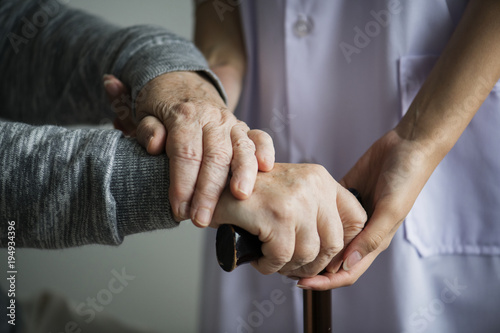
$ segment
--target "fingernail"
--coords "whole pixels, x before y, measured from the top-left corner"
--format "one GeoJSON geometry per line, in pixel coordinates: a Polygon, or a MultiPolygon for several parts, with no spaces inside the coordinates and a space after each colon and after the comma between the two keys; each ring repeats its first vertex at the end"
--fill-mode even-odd
{"type": "Polygon", "coordinates": [[[200,208],[196,213],[194,218],[199,225],[205,226],[209,225],[210,221],[210,215],[211,217],[210,211],[206,208],[200,208]]]}
{"type": "Polygon", "coordinates": [[[184,219],[188,219],[189,217],[189,206],[187,202],[182,202],[179,207],[179,213],[181,218],[184,219]]]}
{"type": "Polygon", "coordinates": [[[111,80],[108,80],[104,81],[104,86],[106,90],[110,95],[115,96],[119,94],[119,89],[115,82],[111,80]]]}
{"type": "Polygon", "coordinates": [[[244,183],[240,183],[239,185],[238,183],[238,191],[248,197],[250,194],[250,186],[248,184],[244,183]]]}
{"type": "Polygon", "coordinates": [[[296,286],[299,288],[303,289],[304,290],[310,290],[313,288],[306,286],[297,284],[296,286]]]}
{"type": "Polygon", "coordinates": [[[354,252],[350,254],[344,262],[343,264],[343,268],[345,271],[349,271],[353,266],[359,262],[362,258],[361,254],[357,251],[354,251],[354,252]]]}
{"type": "Polygon", "coordinates": [[[105,82],[106,81],[112,76],[109,74],[104,74],[102,78],[105,82]]]}
{"type": "Polygon", "coordinates": [[[147,141],[148,141],[147,147],[146,149],[148,153],[149,151],[150,153],[152,144],[154,137],[154,136],[150,136],[147,141]]]}

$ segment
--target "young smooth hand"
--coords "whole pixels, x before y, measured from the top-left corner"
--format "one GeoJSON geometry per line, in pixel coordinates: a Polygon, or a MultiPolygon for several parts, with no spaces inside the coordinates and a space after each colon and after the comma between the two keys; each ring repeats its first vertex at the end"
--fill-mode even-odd
{"type": "Polygon", "coordinates": [[[388,247],[394,235],[413,205],[417,197],[439,161],[434,160],[426,148],[417,142],[401,138],[395,130],[389,132],[373,144],[339,183],[348,188],[355,188],[360,192],[363,204],[369,214],[369,219],[365,227],[359,234],[351,233],[346,242],[346,247],[344,251],[333,259],[324,274],[309,278],[300,280],[299,284],[309,289],[326,290],[351,285],[363,274],[377,256],[388,247]]]}

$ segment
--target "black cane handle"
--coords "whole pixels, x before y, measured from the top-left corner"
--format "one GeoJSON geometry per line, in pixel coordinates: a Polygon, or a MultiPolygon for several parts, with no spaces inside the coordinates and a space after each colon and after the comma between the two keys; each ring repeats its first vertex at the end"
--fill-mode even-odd
{"type": "Polygon", "coordinates": [[[217,231],[216,242],[216,251],[218,262],[222,269],[227,272],[234,270],[239,265],[253,261],[257,259],[263,255],[261,249],[262,243],[257,236],[252,234],[241,228],[234,225],[224,224],[219,227],[217,231]]]}
{"type": "MultiPolygon", "coordinates": [[[[227,272],[230,272],[240,265],[246,263],[253,261],[259,258],[263,255],[261,249],[262,243],[257,236],[252,234],[241,228],[233,225],[225,224],[219,227],[217,231],[216,242],[216,253],[218,262],[222,269],[227,272]]],[[[360,195],[357,190],[350,188],[349,191],[360,201],[360,195]]]]}

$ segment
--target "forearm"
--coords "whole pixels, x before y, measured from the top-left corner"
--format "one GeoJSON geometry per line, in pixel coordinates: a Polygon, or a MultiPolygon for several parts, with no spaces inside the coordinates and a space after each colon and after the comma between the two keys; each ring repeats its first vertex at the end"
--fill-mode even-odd
{"type": "Polygon", "coordinates": [[[415,98],[408,111],[396,129],[397,133],[402,137],[419,143],[425,152],[435,160],[436,164],[446,155],[456,142],[469,123],[500,77],[500,6],[500,0],[471,0],[462,18],[446,48],[421,89],[415,98]]]}
{"type": "Polygon", "coordinates": [[[120,28],[109,24],[103,20],[80,11],[67,8],[56,1],[50,1],[45,6],[37,1],[15,1],[5,0],[0,3],[0,36],[4,42],[0,47],[0,71],[2,75],[0,82],[0,95],[3,105],[0,112],[0,116],[8,119],[36,124],[97,123],[105,117],[114,117],[105,96],[102,81],[103,74],[113,74],[130,87],[133,100],[148,81],[162,74],[173,71],[204,71],[217,85],[217,79],[208,69],[208,65],[200,52],[189,42],[170,33],[161,27],[143,26],[120,28]],[[33,25],[39,17],[47,17],[45,24],[33,25]]]}
{"type": "Polygon", "coordinates": [[[120,132],[112,130],[69,130],[52,126],[35,127],[19,123],[0,122],[0,169],[2,173],[0,180],[0,219],[0,246],[5,246],[7,238],[7,221],[14,220],[16,224],[16,246],[46,248],[60,248],[92,244],[106,244],[115,245],[121,243],[124,236],[135,233],[173,227],[178,224],[173,220],[168,199],[169,178],[167,157],[163,155],[156,157],[148,156],[135,141],[123,137],[120,132]]]}
{"type": "Polygon", "coordinates": [[[225,13],[218,13],[212,1],[206,1],[197,5],[196,10],[195,33],[194,41],[197,46],[206,58],[210,67],[219,77],[225,89],[228,96],[228,106],[230,110],[234,111],[240,95],[242,86],[242,82],[246,68],[246,58],[241,25],[240,14],[238,8],[233,6],[227,6],[232,9],[223,12],[225,13]]]}

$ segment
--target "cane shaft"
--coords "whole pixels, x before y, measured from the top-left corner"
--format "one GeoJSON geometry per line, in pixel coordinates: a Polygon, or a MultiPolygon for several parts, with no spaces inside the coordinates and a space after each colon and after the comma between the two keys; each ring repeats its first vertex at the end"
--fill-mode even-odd
{"type": "Polygon", "coordinates": [[[303,307],[304,329],[304,333],[319,333],[332,332],[331,309],[331,290],[323,291],[303,290],[303,307]]]}

